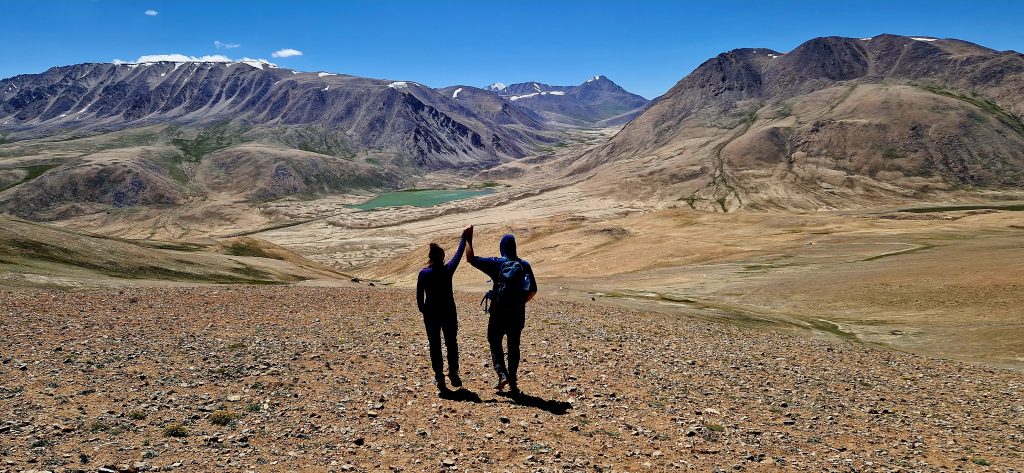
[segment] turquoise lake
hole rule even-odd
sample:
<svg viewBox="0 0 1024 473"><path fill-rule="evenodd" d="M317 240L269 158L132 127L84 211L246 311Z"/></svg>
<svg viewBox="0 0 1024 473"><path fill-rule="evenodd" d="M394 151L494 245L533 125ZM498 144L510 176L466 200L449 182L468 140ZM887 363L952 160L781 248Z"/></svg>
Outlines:
<svg viewBox="0 0 1024 473"><path fill-rule="evenodd" d="M368 201L358 204L350 205L347 207L363 210L369 210L381 208L404 206L429 207L445 203L493 193L492 189L429 189L425 190L414 190L390 192L381 194Z"/></svg>

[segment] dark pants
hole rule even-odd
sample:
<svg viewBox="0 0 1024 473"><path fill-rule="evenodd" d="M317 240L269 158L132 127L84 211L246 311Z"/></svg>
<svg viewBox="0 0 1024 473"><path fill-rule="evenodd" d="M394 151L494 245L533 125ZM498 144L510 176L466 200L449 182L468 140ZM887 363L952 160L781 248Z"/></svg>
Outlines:
<svg viewBox="0 0 1024 473"><path fill-rule="evenodd" d="M521 333L525 324L525 307L515 308L501 308L492 306L489 319L487 335L491 353L493 366L498 374L505 373L510 381L515 383L517 379L517 372L520 359L520 347ZM506 366L502 342L507 335L508 361Z"/></svg>
<svg viewBox="0 0 1024 473"><path fill-rule="evenodd" d="M424 322L429 343L429 349L432 367L436 378L444 378L444 366L442 357L441 336L443 331L444 343L447 348L447 353L450 375L457 375L459 371L457 334L458 327L456 311L452 310L439 313L424 313Z"/></svg>

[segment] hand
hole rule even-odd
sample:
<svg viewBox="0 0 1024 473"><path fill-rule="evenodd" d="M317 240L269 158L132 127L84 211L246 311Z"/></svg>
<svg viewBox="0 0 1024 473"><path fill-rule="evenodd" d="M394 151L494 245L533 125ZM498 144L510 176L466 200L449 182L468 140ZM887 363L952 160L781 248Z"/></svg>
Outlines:
<svg viewBox="0 0 1024 473"><path fill-rule="evenodd" d="M463 230L462 237L466 239L467 241L471 241L473 236L473 229L474 228L472 225Z"/></svg>

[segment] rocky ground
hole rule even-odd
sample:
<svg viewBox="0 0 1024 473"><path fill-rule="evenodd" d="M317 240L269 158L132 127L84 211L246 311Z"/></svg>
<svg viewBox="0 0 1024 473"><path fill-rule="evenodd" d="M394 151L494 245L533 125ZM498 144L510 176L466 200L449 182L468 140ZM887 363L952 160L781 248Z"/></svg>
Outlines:
<svg viewBox="0 0 1024 473"><path fill-rule="evenodd" d="M915 471L1024 471L1024 374L935 359L844 342L757 331L676 316L587 304L540 299L529 307L521 381L525 396L517 401L493 392L484 335L485 319L475 307L476 294L459 295L465 390L440 399L431 381L423 328L410 291L379 288L310 288L253 286L192 288L0 292L0 472L137 470L214 471L664 471L668 470Z"/></svg>

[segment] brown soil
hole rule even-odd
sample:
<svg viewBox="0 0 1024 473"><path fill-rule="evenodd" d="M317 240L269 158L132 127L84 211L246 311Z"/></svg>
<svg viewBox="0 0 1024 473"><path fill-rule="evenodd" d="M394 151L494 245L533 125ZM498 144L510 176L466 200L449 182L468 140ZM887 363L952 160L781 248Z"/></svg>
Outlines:
<svg viewBox="0 0 1024 473"><path fill-rule="evenodd" d="M735 469L809 471L1024 470L1024 405L1020 404L1024 375L853 344L736 327L681 316L543 299L531 303L524 339L521 385L527 396L518 402L493 392L484 334L485 320L475 307L476 294L459 294L464 391L452 399L439 398L431 380L422 325L410 291L380 288L230 287L0 292L0 472L43 470L150 469L256 471L643 471ZM174 424L185 437L164 436Z"/></svg>

